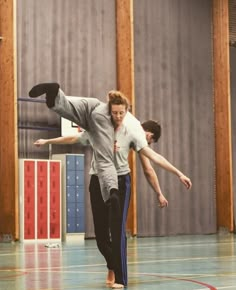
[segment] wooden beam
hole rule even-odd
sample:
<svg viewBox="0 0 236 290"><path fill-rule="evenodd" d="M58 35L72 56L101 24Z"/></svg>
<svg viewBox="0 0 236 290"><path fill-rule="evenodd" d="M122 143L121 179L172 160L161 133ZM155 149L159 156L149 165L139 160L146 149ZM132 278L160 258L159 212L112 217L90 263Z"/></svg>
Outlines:
<svg viewBox="0 0 236 290"><path fill-rule="evenodd" d="M231 113L230 90L230 73L229 50L229 22L228 1L222 0L213 0L213 57L214 79L214 95L215 117L215 133L216 155L216 195L217 217L217 224L218 228L222 227L226 228L230 231L233 231L233 196L232 173L232 158L231 135Z"/></svg>
<svg viewBox="0 0 236 290"><path fill-rule="evenodd" d="M125 94L129 100L131 105L132 113L135 114L135 101L134 78L134 63L133 40L133 0L116 0L116 23L117 31L116 29L117 45L117 88ZM135 153L131 152L129 158L129 162L131 170L132 187L131 194L131 198L128 217L127 224L127 229L132 235L136 235L137 233L136 192L136 158Z"/></svg>
<svg viewBox="0 0 236 290"><path fill-rule="evenodd" d="M14 0L0 0L0 83L0 148L0 174L1 178L0 187L0 234L11 234L14 240L19 238L18 219L18 160L17 129L17 114L16 91L16 46L15 27L16 19L15 12L16 12Z"/></svg>

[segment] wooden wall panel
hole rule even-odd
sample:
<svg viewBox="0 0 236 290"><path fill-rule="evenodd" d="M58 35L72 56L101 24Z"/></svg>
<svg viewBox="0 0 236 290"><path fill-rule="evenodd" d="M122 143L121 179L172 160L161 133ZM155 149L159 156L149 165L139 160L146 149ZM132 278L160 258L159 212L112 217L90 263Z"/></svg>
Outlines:
<svg viewBox="0 0 236 290"><path fill-rule="evenodd" d="M116 23L117 27L116 31L117 43L117 88L125 94L129 100L133 114L135 114L134 80L134 62L133 39L133 0L116 0ZM132 188L131 199L128 216L127 225L127 230L133 235L137 235L136 196L136 157L134 152L130 152L129 160L131 171Z"/></svg>
<svg viewBox="0 0 236 290"><path fill-rule="evenodd" d="M215 114L215 127L216 149L216 193L217 215L217 223L218 227L224 227L231 231L233 230L233 200L232 177L232 163L231 132L230 89L230 74L229 51L229 22L228 1L222 0L213 0L213 48L214 52L213 56L214 78L214 92Z"/></svg>
<svg viewBox="0 0 236 290"><path fill-rule="evenodd" d="M13 0L6 1L0 0L0 35L2 38L0 41L0 120L0 174L1 178L0 187L0 234L11 234L15 240L18 238L18 194L17 171L17 118L16 113L17 109L16 100L16 69L15 46L16 42L15 37L15 1Z"/></svg>

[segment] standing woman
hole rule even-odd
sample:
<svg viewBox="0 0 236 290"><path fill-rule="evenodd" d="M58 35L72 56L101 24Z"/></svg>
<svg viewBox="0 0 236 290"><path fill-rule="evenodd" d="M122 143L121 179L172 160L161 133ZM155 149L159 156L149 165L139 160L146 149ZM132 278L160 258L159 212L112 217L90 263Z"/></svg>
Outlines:
<svg viewBox="0 0 236 290"><path fill-rule="evenodd" d="M126 226L127 214L130 201L131 186L130 181L130 171L127 157L123 163L120 162L124 154L126 158L130 147L126 145L128 141L124 136L125 127L123 125L123 121L127 113L128 107L128 101L120 92L114 91L110 91L108 94L109 111L114 128L114 163L117 170L118 180L118 188L119 190L112 193L110 198L105 204L101 198L102 194L97 174L92 174L89 188L90 194L91 204L93 215L94 226L97 244L100 251L107 261L108 273L107 284L111 285L113 289L122 288L127 285L127 257L126 234ZM121 144L122 140L119 136L123 136L123 144Z"/></svg>

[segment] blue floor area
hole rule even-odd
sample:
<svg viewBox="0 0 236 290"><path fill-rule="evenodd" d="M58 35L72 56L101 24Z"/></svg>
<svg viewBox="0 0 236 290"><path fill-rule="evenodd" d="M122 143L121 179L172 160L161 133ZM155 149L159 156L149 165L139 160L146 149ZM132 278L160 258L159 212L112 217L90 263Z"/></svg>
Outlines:
<svg viewBox="0 0 236 290"><path fill-rule="evenodd" d="M128 238L128 263L129 283L127 289L141 290L145 289L172 290L236 289L236 235L227 233L215 235L179 236L169 237L143 238ZM103 258L97 250L95 240L86 240L76 237L71 240L64 242L57 247L45 247L46 243L27 242L23 243L0 243L0 290L27 290L96 289L109 289L105 283L107 270Z"/></svg>

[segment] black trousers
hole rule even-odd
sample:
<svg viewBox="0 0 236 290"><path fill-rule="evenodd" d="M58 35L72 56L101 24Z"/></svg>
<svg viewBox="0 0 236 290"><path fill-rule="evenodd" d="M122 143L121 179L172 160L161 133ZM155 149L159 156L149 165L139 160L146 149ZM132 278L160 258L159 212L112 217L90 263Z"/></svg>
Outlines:
<svg viewBox="0 0 236 290"><path fill-rule="evenodd" d="M103 200L98 178L96 175L91 175L90 186L89 186L95 233L97 245L99 250L104 257L106 261L108 269L115 271L115 282L127 286L128 279L127 276L127 251L126 228L126 224L128 209L130 201L130 174L118 176L119 189L116 193L115 199L118 203L114 203L109 200L105 203Z"/></svg>

